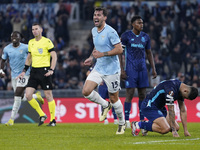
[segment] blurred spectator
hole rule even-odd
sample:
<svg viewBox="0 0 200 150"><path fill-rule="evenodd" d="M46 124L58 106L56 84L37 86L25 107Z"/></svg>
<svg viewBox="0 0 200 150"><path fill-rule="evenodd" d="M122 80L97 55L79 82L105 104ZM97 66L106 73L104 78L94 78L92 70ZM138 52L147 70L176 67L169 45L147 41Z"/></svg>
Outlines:
<svg viewBox="0 0 200 150"><path fill-rule="evenodd" d="M136 15L135 12L135 10L132 6L126 16L126 21L127 19L128 24L131 24L131 21L132 17Z"/></svg>
<svg viewBox="0 0 200 150"><path fill-rule="evenodd" d="M72 58L70 58L69 63L69 65L66 69L67 79L69 80L73 78L74 77L76 77L79 81L80 72L81 70L79 65L76 59Z"/></svg>
<svg viewBox="0 0 200 150"><path fill-rule="evenodd" d="M184 73L180 72L178 72L177 79L178 79L182 82L185 83L185 77Z"/></svg>
<svg viewBox="0 0 200 150"><path fill-rule="evenodd" d="M10 41L10 36L13 30L13 28L10 17L8 12L5 13L4 23L4 27L1 28L4 30L5 30L3 35L5 40L6 41Z"/></svg>
<svg viewBox="0 0 200 150"><path fill-rule="evenodd" d="M177 76L179 71L180 71L182 64L182 59L181 54L182 54L180 49L180 45L178 43L174 48L172 53L171 54L172 68L172 72L175 73L174 76Z"/></svg>
<svg viewBox="0 0 200 150"><path fill-rule="evenodd" d="M58 81L56 83L56 88L59 89L64 89L68 88L68 86L66 82L63 78L58 78Z"/></svg>
<svg viewBox="0 0 200 150"><path fill-rule="evenodd" d="M21 17L19 13L18 13L16 14L15 14L11 20L12 25L13 27L13 31L19 31L21 34L22 30L21 32L22 26L24 24L25 20L22 18Z"/></svg>
<svg viewBox="0 0 200 150"><path fill-rule="evenodd" d="M57 35L56 34L56 39L58 42L58 38L61 37L62 37L63 40L67 43L69 42L69 38L68 25L69 12L68 12L65 4L61 2L60 4L59 2L59 9L56 15L58 19L57 22L57 24L55 32ZM57 33L58 32L60 33Z"/></svg>
<svg viewBox="0 0 200 150"><path fill-rule="evenodd" d="M58 44L59 42L59 38L63 39L65 43L66 42L70 42L67 40L69 40L67 36L67 30L65 24L64 24L62 19L59 18L56 24L55 29L55 33L54 31L56 41L57 41Z"/></svg>
<svg viewBox="0 0 200 150"><path fill-rule="evenodd" d="M68 89L79 89L79 81L77 77L73 77L69 79L68 84Z"/></svg>

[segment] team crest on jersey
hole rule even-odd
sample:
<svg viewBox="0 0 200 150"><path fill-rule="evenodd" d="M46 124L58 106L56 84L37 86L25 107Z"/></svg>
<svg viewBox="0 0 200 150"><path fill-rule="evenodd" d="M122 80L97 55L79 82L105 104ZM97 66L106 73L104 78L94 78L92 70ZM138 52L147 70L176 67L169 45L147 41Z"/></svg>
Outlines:
<svg viewBox="0 0 200 150"><path fill-rule="evenodd" d="M41 55L43 53L43 49L42 48L38 48L38 51Z"/></svg>
<svg viewBox="0 0 200 150"><path fill-rule="evenodd" d="M105 36L100 36L102 37L102 41L105 37Z"/></svg>
<svg viewBox="0 0 200 150"><path fill-rule="evenodd" d="M142 42L145 42L145 38L143 36L141 39Z"/></svg>
<svg viewBox="0 0 200 150"><path fill-rule="evenodd" d="M19 51L22 55L23 51L23 50L19 50Z"/></svg>

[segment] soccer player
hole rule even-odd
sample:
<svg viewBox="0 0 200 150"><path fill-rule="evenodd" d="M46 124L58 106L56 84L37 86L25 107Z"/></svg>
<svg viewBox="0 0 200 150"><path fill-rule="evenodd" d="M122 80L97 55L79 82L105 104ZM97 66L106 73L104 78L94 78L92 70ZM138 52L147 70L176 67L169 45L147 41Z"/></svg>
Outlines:
<svg viewBox="0 0 200 150"><path fill-rule="evenodd" d="M109 95L107 85L106 86L105 82L102 82L98 87L98 92L100 96L104 99L109 99ZM118 124L117 116L113 107L112 108L112 113L114 117L114 124ZM93 67L89 67L91 68L87 71L86 75L87 73L87 77L89 74L93 69ZM104 123L105 125L109 123L107 119L108 118L105 118ZM103 106L102 109L103 111Z"/></svg>
<svg viewBox="0 0 200 150"><path fill-rule="evenodd" d="M2 70L4 69L6 60L8 59L9 61L10 66L11 70L11 75L12 79L11 81L14 92L14 102L11 114L11 118L9 120L5 125L7 126L12 125L14 124L14 120L16 115L17 114L21 104L22 99L24 101L26 101L27 100L25 96L24 95L24 91L29 78L30 70L28 70L26 74L23 78L19 79L16 79L16 78L23 70L25 62L28 52L28 45L26 44L21 43L22 36L20 32L16 31L13 31L11 35L11 43L4 48L3 51L1 63L0 72L0 76L2 79L5 75L4 71ZM35 94L33 94L33 97L41 102L42 105L44 102L43 97L42 99L41 94L39 91Z"/></svg>
<svg viewBox="0 0 200 150"><path fill-rule="evenodd" d="M89 99L91 101L101 105L103 108L102 113L100 117L100 121L104 121L107 115L107 113L113 106L119 120L119 125L116 134L124 134L125 130L125 121L123 111L123 106L119 98L120 80L120 64L119 60L118 55L122 53L123 51L121 44L120 39L116 31L110 26L106 24L107 14L107 10L102 7L97 7L94 12L93 19L95 26L92 30L92 34L93 38L94 48L91 56L84 61L84 65L90 66L92 64L93 58L96 58L97 60L93 70L88 76L83 87L82 92L85 98ZM103 80L108 87L109 97L110 103L104 99L94 90L98 85L102 83Z"/></svg>
<svg viewBox="0 0 200 150"><path fill-rule="evenodd" d="M47 126L56 126L55 115L55 102L53 98L52 89L52 75L53 75L57 59L57 55L54 49L54 46L50 39L46 38L42 36L42 32L43 30L41 25L35 22L32 26L32 32L35 38L29 40L28 47L28 54L23 72L17 77L19 78L23 78L23 77L31 64L32 64L32 67L29 80L27 85L26 92L26 96L30 105L37 111L40 117L39 123L38 126L42 125L47 118L46 114L41 109L36 101L32 96L32 95L39 85L40 85L44 92L46 98L48 102L49 109L51 118L50 117L50 122Z"/></svg>
<svg viewBox="0 0 200 150"><path fill-rule="evenodd" d="M150 121L146 122L141 121L137 122L132 122L132 134L135 136L139 135L140 129L144 129L147 131L157 132L163 134L165 134L171 131L173 135L173 137L179 137L179 134L176 132L179 130L179 126L175 119L174 105L174 101L177 100L179 106L181 119L184 130L184 135L187 136L191 136L187 128L187 113L184 101L184 99L194 100L198 95L198 89L194 87L186 85L179 80L175 79L171 80L163 81L149 93L143 101L141 107L142 114ZM165 106L166 104L168 107L168 114Z"/></svg>
<svg viewBox="0 0 200 150"><path fill-rule="evenodd" d="M143 21L141 17L139 16L134 16L131 20L131 22L133 29L129 31L127 31L121 35L121 41L124 48L125 46L125 67L121 67L122 73L121 78L125 80L126 93L126 97L125 101L124 106L126 125L127 128L130 128L129 116L130 114L131 106L131 102L134 95L135 89L136 87L138 91L139 102L140 118L140 120L144 120L144 115L142 115L140 107L142 102L146 95L146 87L149 87L148 75L145 58L145 52L152 69L153 78L157 78L157 75L153 58L152 52L151 51L150 38L147 33L142 32L143 28ZM122 61L122 57L120 60L121 66L123 66Z"/></svg>

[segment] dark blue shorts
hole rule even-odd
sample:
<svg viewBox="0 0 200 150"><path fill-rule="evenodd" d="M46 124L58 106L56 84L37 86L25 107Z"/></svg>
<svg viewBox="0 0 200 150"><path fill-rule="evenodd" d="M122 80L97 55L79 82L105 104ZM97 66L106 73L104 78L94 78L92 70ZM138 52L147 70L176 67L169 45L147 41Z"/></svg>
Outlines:
<svg viewBox="0 0 200 150"><path fill-rule="evenodd" d="M98 90L100 96L104 99L105 99L109 98L108 89L106 84L104 83L103 85L99 85Z"/></svg>
<svg viewBox="0 0 200 150"><path fill-rule="evenodd" d="M167 113L166 107L161 108L163 109L158 109L155 105L151 105L151 107L147 107L148 100L146 99L142 102L141 109L142 113L148 120L152 122L156 119L160 117L165 117L166 119Z"/></svg>
<svg viewBox="0 0 200 150"><path fill-rule="evenodd" d="M133 69L128 69L126 70L127 78L125 82L125 87L128 88L144 88L149 87L148 73L146 69L142 71L136 71Z"/></svg>

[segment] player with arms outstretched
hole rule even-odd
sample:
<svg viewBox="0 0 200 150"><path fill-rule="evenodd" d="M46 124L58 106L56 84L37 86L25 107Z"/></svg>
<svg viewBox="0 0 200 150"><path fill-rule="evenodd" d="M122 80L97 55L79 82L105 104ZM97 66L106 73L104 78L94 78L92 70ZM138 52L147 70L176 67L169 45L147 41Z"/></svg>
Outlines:
<svg viewBox="0 0 200 150"><path fill-rule="evenodd" d="M177 131L179 130L179 126L175 119L174 105L174 101L177 100L179 106L180 112L181 121L184 129L184 135L187 136L191 136L187 128L187 114L186 107L184 101L184 99L193 100L198 96L198 89L194 87L190 86L187 85L176 79L171 80L163 81L148 94L142 103L141 108L142 113L146 116L149 121L147 122L132 122L132 134L135 136L139 135L140 129L144 129L147 131L157 132L158 133L165 134L171 131L173 135L173 137L179 137L179 135ZM166 104L168 107L168 114L165 106Z"/></svg>

